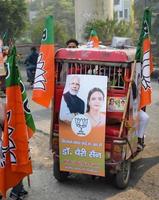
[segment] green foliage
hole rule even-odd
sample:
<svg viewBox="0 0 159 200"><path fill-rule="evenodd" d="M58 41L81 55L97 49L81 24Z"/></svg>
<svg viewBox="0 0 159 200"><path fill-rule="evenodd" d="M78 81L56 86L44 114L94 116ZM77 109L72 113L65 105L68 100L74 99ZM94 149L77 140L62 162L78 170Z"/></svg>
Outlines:
<svg viewBox="0 0 159 200"><path fill-rule="evenodd" d="M151 35L152 39L155 39L158 34L159 34L158 29L158 15L154 14L157 13L159 13L159 4L158 0L144 1L146 0L141 0L139 1L135 1L135 21L136 21L138 25L137 29L138 27L138 32L140 33L141 24L142 24L143 15L145 7L149 7L151 9L152 13L152 24Z"/></svg>
<svg viewBox="0 0 159 200"><path fill-rule="evenodd" d="M74 36L75 29L74 14L74 8L73 1L71 0L57 0L51 1L53 0L49 0L41 1L43 0L38 0L34 2L34 9L37 5L40 6L40 7L38 14L36 18L32 23L31 30L31 37L33 42L35 43L39 43L41 39L42 30L44 19L47 15L53 15L55 19L55 43L59 43L57 44L61 46L65 45L66 40ZM38 1L38 4L35 4L35 2L37 3Z"/></svg>
<svg viewBox="0 0 159 200"><path fill-rule="evenodd" d="M25 27L26 18L27 14L27 10L25 0L0 0L0 29L1 31L0 36L3 37L4 37L5 34L5 40L7 44L8 42L9 39L17 38L23 31Z"/></svg>
<svg viewBox="0 0 159 200"><path fill-rule="evenodd" d="M58 24L56 21L55 26L55 40L58 45L58 46L63 47L61 46L65 46L65 44L68 39L68 35L66 33L65 27L66 28L62 23L58 22Z"/></svg>
<svg viewBox="0 0 159 200"><path fill-rule="evenodd" d="M158 52L159 46L159 19L159 2L158 0L144 1L146 0L137 0L139 1L135 1L135 19L137 26L136 33L140 34L141 29L141 25L143 16L144 9L145 7L149 7L151 9L152 13L152 17L151 32L151 39L153 42L152 51L154 60L154 64L155 62L156 66L159 66ZM138 38L139 36L135 37Z"/></svg>
<svg viewBox="0 0 159 200"><path fill-rule="evenodd" d="M33 21L33 23L31 23L30 27L30 31L31 41L36 44L40 44L42 37L44 26L44 17L42 12L41 15L42 16L40 16Z"/></svg>
<svg viewBox="0 0 159 200"><path fill-rule="evenodd" d="M37 44L40 44L42 37L42 35L44 27L44 17L42 18L38 18L34 24L32 24L31 29L32 29L31 36L32 41ZM54 26L55 36L55 41L59 46L63 46L65 44L67 37L65 33L65 28L63 24L61 23L59 23L55 22L55 28Z"/></svg>
<svg viewBox="0 0 159 200"><path fill-rule="evenodd" d="M106 19L105 21L103 20L94 20L87 23L85 29L84 37L87 41L88 40L90 33L91 29L95 29L100 40L104 43L111 40L113 36L131 37L133 34L133 27L129 25L131 24L125 21L121 21L119 22L115 19L116 20L112 20Z"/></svg>
<svg viewBox="0 0 159 200"><path fill-rule="evenodd" d="M36 10L40 7L41 7L43 1L41 0L33 0L35 1L31 1L29 4L29 10L32 11Z"/></svg>

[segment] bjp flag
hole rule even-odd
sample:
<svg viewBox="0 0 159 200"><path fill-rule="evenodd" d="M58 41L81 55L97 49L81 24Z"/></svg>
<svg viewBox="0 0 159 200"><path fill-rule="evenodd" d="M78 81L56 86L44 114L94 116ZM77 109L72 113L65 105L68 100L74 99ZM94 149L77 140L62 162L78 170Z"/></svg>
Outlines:
<svg viewBox="0 0 159 200"><path fill-rule="evenodd" d="M100 47L99 46L99 39L95 30L91 30L90 37L89 38L89 42L91 42L93 47L96 48Z"/></svg>
<svg viewBox="0 0 159 200"><path fill-rule="evenodd" d="M9 57L8 56L7 65L6 90L6 115L3 134L2 139L1 155L0 162L0 192L5 198L6 192L9 188L13 187L19 183L24 177L32 173L32 166L31 159L29 153L29 147L28 140L31 135L28 131L31 128L33 133L35 130L34 122L31 120L27 120L25 113L28 112L31 117L30 111L27 105L27 98L23 96L24 88L23 90L22 84L21 77L20 79L18 68L16 64L16 49L14 46ZM27 125L31 122L31 125ZM28 118L31 119L33 118Z"/></svg>
<svg viewBox="0 0 159 200"><path fill-rule="evenodd" d="M141 91L140 104L140 108L142 108L146 106L147 105L151 104L152 99L151 101L152 92L150 76L152 71L153 71L153 66L151 48L151 42L150 38L151 26L151 12L149 9L145 9L144 14L142 25L142 29L140 35L137 47L136 56L136 58L137 64L141 65L141 76L142 74L141 81Z"/></svg>
<svg viewBox="0 0 159 200"><path fill-rule="evenodd" d="M37 103L43 106L48 107L53 96L54 90L54 41L53 22L53 17L51 16L46 17L45 26L43 33L43 35L41 43L40 51L37 63L36 73L35 74L35 78L34 82L32 99Z"/></svg>

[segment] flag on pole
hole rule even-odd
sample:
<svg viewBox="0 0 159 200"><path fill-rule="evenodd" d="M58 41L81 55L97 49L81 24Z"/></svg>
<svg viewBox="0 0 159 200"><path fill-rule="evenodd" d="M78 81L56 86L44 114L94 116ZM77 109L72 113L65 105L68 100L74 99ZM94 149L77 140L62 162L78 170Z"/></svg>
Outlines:
<svg viewBox="0 0 159 200"><path fill-rule="evenodd" d="M54 34L53 27L54 29L53 22L53 18L52 16L48 16L45 21L45 26L41 43L40 51L37 63L36 73L35 74L35 78L34 82L32 99L37 103L43 106L48 107L49 107L51 99L52 99L54 92L54 75L55 77L54 70Z"/></svg>
<svg viewBox="0 0 159 200"><path fill-rule="evenodd" d="M142 108L146 106L147 105L151 104L151 99L152 91L150 77L151 73L153 70L153 66L151 48L151 41L150 37L151 29L151 11L147 8L146 10L145 8L144 15L142 25L142 29L140 35L137 47L136 56L137 65L140 64L141 66L141 91L140 104L140 108Z"/></svg>
<svg viewBox="0 0 159 200"><path fill-rule="evenodd" d="M91 47L98 48L99 46L99 39L95 30L91 30L90 36L89 39L88 46L90 43Z"/></svg>
<svg viewBox="0 0 159 200"><path fill-rule="evenodd" d="M28 140L31 135L35 130L34 123L29 109L27 105L27 98L23 96L24 89L21 83L22 83L16 63L16 49L14 46L9 57L8 56L7 65L6 88L6 114L4 128L4 132L3 132L1 153L2 157L0 159L0 192L5 198L6 192L9 188L13 187L19 183L24 177L32 173L32 166L31 159L29 153L29 147ZM29 121L26 115L26 111L29 116L30 114ZM29 136L28 129L32 130Z"/></svg>

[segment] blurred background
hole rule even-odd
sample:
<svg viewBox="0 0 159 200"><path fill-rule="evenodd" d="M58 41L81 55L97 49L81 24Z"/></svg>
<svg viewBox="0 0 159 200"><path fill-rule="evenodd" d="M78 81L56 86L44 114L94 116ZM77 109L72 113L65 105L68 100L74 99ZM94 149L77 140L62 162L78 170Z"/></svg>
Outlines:
<svg viewBox="0 0 159 200"><path fill-rule="evenodd" d="M140 32L144 8L150 7L152 11L152 19L151 36L154 60L155 62L155 68L158 68L159 62L158 54L159 44L159 0L82 0L19 0L21 1L14 0L6 1L0 0L0 37L3 38L5 45L8 45L9 40L14 39L15 41L22 60L28 53L31 46L39 47L42 36L42 34L44 19L47 15L53 15L55 20L55 48L64 47L67 40L71 38L76 38L80 44L84 44L88 40L91 28L95 29L102 45L110 45L114 36L119 37L126 37L129 41L128 45L136 45Z"/></svg>

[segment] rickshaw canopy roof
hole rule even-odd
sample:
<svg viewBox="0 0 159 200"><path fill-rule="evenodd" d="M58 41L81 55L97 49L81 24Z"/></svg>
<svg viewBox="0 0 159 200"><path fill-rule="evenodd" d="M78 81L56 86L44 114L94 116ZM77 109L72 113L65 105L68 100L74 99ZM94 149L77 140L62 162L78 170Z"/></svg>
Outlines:
<svg viewBox="0 0 159 200"><path fill-rule="evenodd" d="M118 62L122 63L133 62L135 58L135 48L121 49L107 48L103 49L93 48L75 48L77 49L71 48L62 48L57 51L55 57L56 59L65 60L73 60L86 61L90 61L109 62Z"/></svg>

